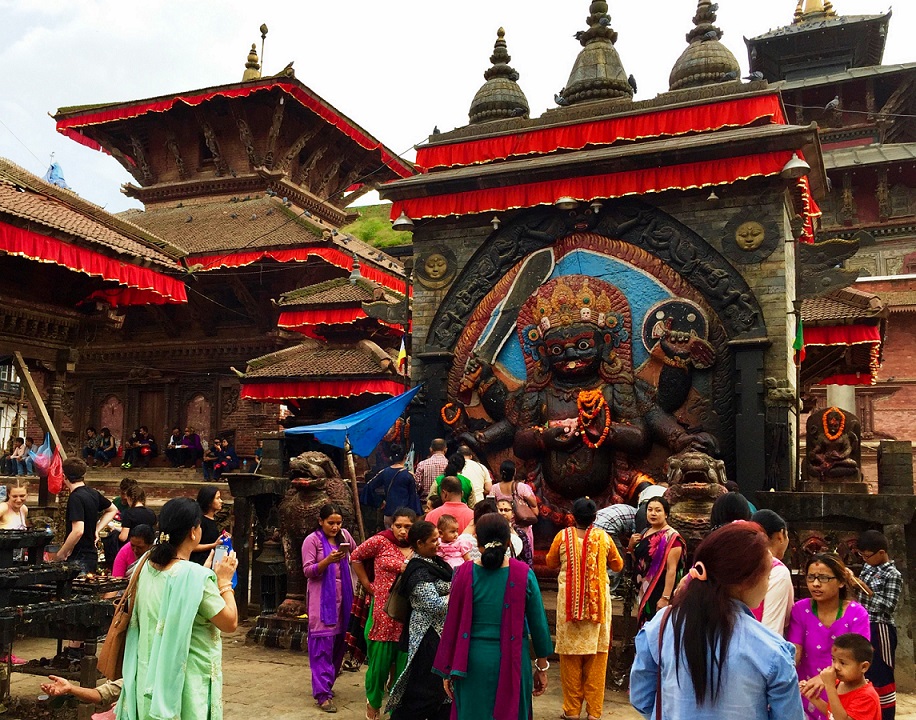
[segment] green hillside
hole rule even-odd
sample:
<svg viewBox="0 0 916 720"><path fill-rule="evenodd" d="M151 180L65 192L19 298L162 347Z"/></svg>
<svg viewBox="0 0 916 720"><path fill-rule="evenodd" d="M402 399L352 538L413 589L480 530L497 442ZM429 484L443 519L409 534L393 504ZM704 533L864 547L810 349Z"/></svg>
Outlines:
<svg viewBox="0 0 916 720"><path fill-rule="evenodd" d="M381 248L390 246L411 244L412 233L406 232L397 232L392 230L389 216L391 204L382 204L352 208L360 213L361 217L352 223L342 228L343 232L352 235L369 244Z"/></svg>

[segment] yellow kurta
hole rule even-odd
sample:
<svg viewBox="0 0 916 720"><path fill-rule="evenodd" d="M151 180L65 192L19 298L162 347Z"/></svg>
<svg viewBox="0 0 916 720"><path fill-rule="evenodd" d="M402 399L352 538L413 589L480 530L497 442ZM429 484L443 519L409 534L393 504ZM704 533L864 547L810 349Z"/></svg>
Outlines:
<svg viewBox="0 0 916 720"><path fill-rule="evenodd" d="M593 575L595 586L588 589L598 599L603 598L603 612L599 613L598 623L586 620L567 621L567 565L568 561L564 538L565 531L561 531L554 539L546 558L546 563L549 568L560 570L558 581L556 635L555 651L561 655L589 655L608 652L611 640L611 617L612 613L607 569L608 565L615 572L622 569L623 562L610 536L599 528L591 527L590 543L596 556L597 571ZM583 540L575 533L575 541L581 553Z"/></svg>

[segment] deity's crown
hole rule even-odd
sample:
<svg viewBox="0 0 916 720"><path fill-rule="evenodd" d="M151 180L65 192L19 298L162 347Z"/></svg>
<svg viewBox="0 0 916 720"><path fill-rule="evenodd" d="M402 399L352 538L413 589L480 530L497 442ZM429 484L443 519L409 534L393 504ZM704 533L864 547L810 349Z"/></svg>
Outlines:
<svg viewBox="0 0 916 720"><path fill-rule="evenodd" d="M605 291L601 290L597 292L591 288L588 279L581 283L576 283L576 290L562 278L554 286L549 294L539 293L535 310L535 320L543 333L552 328L581 322L590 323L600 327L616 327L621 320L620 315L611 312L612 301Z"/></svg>

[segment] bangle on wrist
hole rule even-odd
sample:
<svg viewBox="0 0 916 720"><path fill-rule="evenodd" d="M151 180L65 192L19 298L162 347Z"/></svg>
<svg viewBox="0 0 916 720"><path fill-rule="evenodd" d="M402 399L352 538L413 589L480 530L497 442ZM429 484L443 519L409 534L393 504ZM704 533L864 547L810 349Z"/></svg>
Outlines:
<svg viewBox="0 0 916 720"><path fill-rule="evenodd" d="M535 670L541 672L545 672L549 669L550 665L549 660L545 659L546 667L542 668L538 666L536 660L533 664Z"/></svg>
<svg viewBox="0 0 916 720"><path fill-rule="evenodd" d="M231 584L226 584L228 585L221 586L218 588L220 594L224 594L225 592L233 590Z"/></svg>
<svg viewBox="0 0 916 720"><path fill-rule="evenodd" d="M671 597L670 595L662 595L661 598L667 601L670 601Z"/></svg>

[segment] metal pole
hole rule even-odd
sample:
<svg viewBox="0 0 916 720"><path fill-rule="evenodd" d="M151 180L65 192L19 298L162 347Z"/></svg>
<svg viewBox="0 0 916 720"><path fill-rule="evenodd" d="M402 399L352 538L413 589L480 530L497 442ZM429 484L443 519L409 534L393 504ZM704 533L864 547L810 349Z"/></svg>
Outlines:
<svg viewBox="0 0 916 720"><path fill-rule="evenodd" d="M358 492L355 466L350 441L346 439L344 448L346 455L347 472L350 480L351 490L358 527L360 542L364 542L366 538Z"/></svg>

